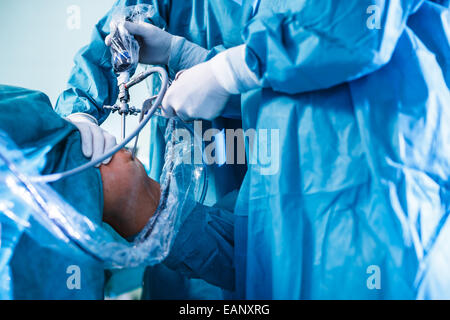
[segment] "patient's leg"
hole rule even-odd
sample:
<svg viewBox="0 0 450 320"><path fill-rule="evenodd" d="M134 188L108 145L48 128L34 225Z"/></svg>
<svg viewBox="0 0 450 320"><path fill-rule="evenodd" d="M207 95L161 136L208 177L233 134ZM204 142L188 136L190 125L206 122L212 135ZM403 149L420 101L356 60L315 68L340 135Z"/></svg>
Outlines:
<svg viewBox="0 0 450 320"><path fill-rule="evenodd" d="M125 150L120 150L113 158L110 164L101 166L100 170L102 175L104 204L103 217L103 221L109 224L123 237L129 237L135 235L141 231L155 212L159 204L161 192L159 184L153 180L149 178L143 166L138 159L132 160L131 153Z"/></svg>

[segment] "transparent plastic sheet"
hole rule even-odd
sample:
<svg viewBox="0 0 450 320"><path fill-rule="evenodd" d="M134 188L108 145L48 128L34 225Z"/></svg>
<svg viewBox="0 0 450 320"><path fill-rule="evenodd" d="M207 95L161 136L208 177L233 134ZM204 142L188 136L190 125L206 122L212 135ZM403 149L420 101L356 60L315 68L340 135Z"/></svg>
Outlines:
<svg viewBox="0 0 450 320"><path fill-rule="evenodd" d="M112 62L115 72L119 73L124 72L134 73L137 67L139 60L139 56L140 46L134 37L124 28L123 23L127 21L136 23L144 21L154 15L154 8L148 5L141 4L141 5L122 7L116 7L112 14L112 18L110 26L111 28L111 44Z"/></svg>
<svg viewBox="0 0 450 320"><path fill-rule="evenodd" d="M24 229L30 226L28 220L31 214L31 210L23 198L15 196L14 192L8 189L15 185L14 178L5 171L4 163L0 163L0 249L0 300L12 299L11 273L10 273L9 262L13 254L16 245Z"/></svg>
<svg viewBox="0 0 450 320"><path fill-rule="evenodd" d="M8 264L21 233L26 232L42 246L48 246L66 255L89 255L103 262L107 268L123 268L157 264L166 258L180 227L192 212L197 202L202 201L206 185L206 168L203 164L185 163L186 155L192 154L195 148L202 148L194 139L175 139L174 131L181 128L188 129L183 132L193 135L193 131L180 121L170 120L166 133L166 145L165 162L161 178L161 188L162 194L159 207L142 232L131 243L118 238L100 225L96 224L77 212L69 205L52 188L45 184L31 182L26 178L37 174L36 165L38 159L26 159L23 154L6 135L0 132L0 220L2 230L0 248L0 298L8 298L7 294L9 286Z"/></svg>
<svg viewBox="0 0 450 320"><path fill-rule="evenodd" d="M178 212L191 213L197 203L203 203L207 187L207 168L202 159L201 164L195 162L194 158L195 150L202 152L204 147L201 138L197 136L191 125L175 119L171 119L168 124L165 136L166 146L165 157L165 161L161 178L161 189L162 191L160 204L156 214L152 217L147 225L135 239L136 244L143 243L152 234L166 234L179 229L189 214L183 214L183 219L175 219L167 214L160 214L165 212L179 202L183 203L183 211ZM189 134L189 139L181 139L175 133ZM190 174L185 174L185 170L189 170ZM191 190L191 192L184 192Z"/></svg>

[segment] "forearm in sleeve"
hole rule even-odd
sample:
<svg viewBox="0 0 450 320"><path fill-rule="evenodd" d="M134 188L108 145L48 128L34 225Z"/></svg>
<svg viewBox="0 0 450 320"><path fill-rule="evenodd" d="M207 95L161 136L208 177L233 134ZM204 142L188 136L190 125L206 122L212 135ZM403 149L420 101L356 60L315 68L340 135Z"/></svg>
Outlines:
<svg viewBox="0 0 450 320"><path fill-rule="evenodd" d="M93 116L101 123L105 120L110 112L102 108L106 105L112 105L116 102L118 94L117 82L117 78L113 71L110 48L106 46L104 41L110 30L110 23L114 10L118 7L123 7L132 6L140 4L152 6L153 10L152 22L161 27L165 24L163 17L167 14L168 0L118 0L104 18L100 20L94 29L90 44L82 48L76 55L74 59L75 64L70 76L67 89L59 96L55 109L61 116L65 117L71 114L80 112L87 113Z"/></svg>
<svg viewBox="0 0 450 320"><path fill-rule="evenodd" d="M93 33L91 43L79 51L74 59L75 65L71 73L68 83L68 87L59 97L55 109L59 115L65 117L71 114L80 112L87 113L95 117L100 123L106 119L108 112L103 109L103 105L114 105L118 95L117 79L113 71L111 60L111 54L109 48L105 45L104 40L108 33L109 25L109 18L107 16L97 24Z"/></svg>
<svg viewBox="0 0 450 320"><path fill-rule="evenodd" d="M164 263L170 268L178 271L190 278L200 278L212 284L228 290L234 289L234 228L234 217L232 213L218 208L204 206L198 203L194 210L181 227L169 255L166 259Z"/></svg>

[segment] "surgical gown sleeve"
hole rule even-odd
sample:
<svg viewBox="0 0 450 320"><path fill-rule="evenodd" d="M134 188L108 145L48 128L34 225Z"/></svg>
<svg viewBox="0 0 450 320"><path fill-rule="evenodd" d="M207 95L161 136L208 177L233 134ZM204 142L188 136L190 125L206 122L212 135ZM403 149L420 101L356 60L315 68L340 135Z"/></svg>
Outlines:
<svg viewBox="0 0 450 320"><path fill-rule="evenodd" d="M181 227L170 253L164 263L171 269L175 270L190 278L200 278L214 285L230 291L234 289L234 261L233 257L234 253L234 215L226 210L215 207L209 207L198 204Z"/></svg>
<svg viewBox="0 0 450 320"><path fill-rule="evenodd" d="M262 82L264 87L269 87L276 91L293 94L324 89L359 78L379 69L390 61L398 40L405 28L407 19L421 4L423 0L401 0L397 1L381 0L349 0L345 1L325 0L281 1L269 1L261 0L259 11L245 27L244 36L247 47L245 60L248 66Z"/></svg>
<svg viewBox="0 0 450 320"><path fill-rule="evenodd" d="M68 87L59 97L55 109L59 115L65 117L73 113L82 112L89 113L102 123L110 113L102 108L106 105L112 105L116 102L118 94L117 83L117 79L113 71L111 60L110 48L105 45L104 41L109 32L111 19L114 8L129 6L140 4L148 4L153 5L155 14L155 19L151 19L160 27L162 27L160 18L167 9L167 0L119 0L103 19L98 22L93 31L90 44L82 48L76 55L74 59L75 66L72 70L68 83Z"/></svg>
<svg viewBox="0 0 450 320"><path fill-rule="evenodd" d="M186 26L181 27L167 28L170 19L177 11L182 13L191 10L192 3L187 2L182 8L171 9L172 1L168 0L118 0L108 14L96 24L92 35L91 42L77 53L74 59L75 65L72 70L68 83L68 87L59 97L55 109L59 115L65 117L73 113L84 112L93 115L101 124L110 113L102 107L106 105L112 105L116 102L118 94L117 79L112 68L110 48L105 45L104 40L109 33L111 17L115 8L144 4L150 5L154 8L150 23L165 29L175 35L187 36L182 31ZM196 58L180 68L176 63L181 60L181 56L174 58L169 66L171 77L175 76L177 72L202 62ZM208 60L226 48L221 43L209 50L205 60ZM194 42L198 39L188 39ZM202 46L207 43L197 43Z"/></svg>
<svg viewBox="0 0 450 320"><path fill-rule="evenodd" d="M118 93L117 86L117 81L112 68L111 59L111 55L109 49L104 43L104 39L108 33L106 29L109 24L109 19L105 16L96 26L92 36L91 43L79 51L74 58L75 65L71 73L68 83L68 87L59 97L55 109L59 115L65 117L73 113L82 112L90 114L101 122L105 120L108 114L103 108L104 105L113 105L117 98Z"/></svg>

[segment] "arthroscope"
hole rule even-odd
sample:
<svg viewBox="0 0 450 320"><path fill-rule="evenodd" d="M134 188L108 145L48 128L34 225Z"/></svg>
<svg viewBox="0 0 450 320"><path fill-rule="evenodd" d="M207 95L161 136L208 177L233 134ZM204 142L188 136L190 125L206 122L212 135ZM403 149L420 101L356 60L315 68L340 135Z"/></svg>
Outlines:
<svg viewBox="0 0 450 320"><path fill-rule="evenodd" d="M131 75L135 72L137 61L134 61L131 47L127 48L124 39L129 39L130 35L120 23L111 36L111 50L114 70L118 78L119 95L117 103L113 106L104 106L104 108L112 111L113 113L117 111L122 117L122 131L121 129L122 140L123 141L100 157L94 159L83 165L68 171L49 175L30 177L30 181L48 183L55 182L81 172L97 165L109 158L122 149L135 138L136 138L132 154L135 156L137 147L138 137L140 133L155 113L161 104L169 85L169 80L167 71L161 67L151 67L130 79ZM147 79L151 74L159 74L161 82L160 90L158 94L144 101L141 109L137 109L129 106L130 98L129 89ZM126 116L140 114L140 122L136 129L127 137L125 132L126 126ZM132 39L134 45L138 46L137 41Z"/></svg>

